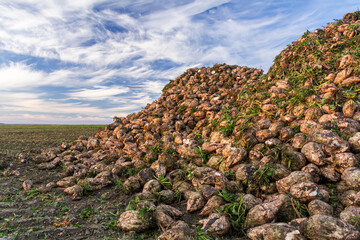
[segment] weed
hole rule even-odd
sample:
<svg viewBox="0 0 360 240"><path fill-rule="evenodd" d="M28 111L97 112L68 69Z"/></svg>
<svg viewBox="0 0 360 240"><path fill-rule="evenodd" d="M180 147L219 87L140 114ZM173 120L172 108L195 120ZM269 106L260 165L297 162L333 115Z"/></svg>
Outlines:
<svg viewBox="0 0 360 240"><path fill-rule="evenodd" d="M249 93L250 95L250 91L249 89L245 89L239 92L237 101L239 101L241 99L248 99Z"/></svg>
<svg viewBox="0 0 360 240"><path fill-rule="evenodd" d="M222 197L226 202L233 202L237 200L237 199L239 197L234 194L228 193L226 189L223 189L222 191L218 193L218 196Z"/></svg>
<svg viewBox="0 0 360 240"><path fill-rule="evenodd" d="M203 141L201 132L193 131L194 136L195 134L195 139L199 144L203 144L204 141Z"/></svg>
<svg viewBox="0 0 360 240"><path fill-rule="evenodd" d="M329 184L327 185L330 190L329 192L330 196L330 202L333 207L336 207L339 203L339 198L337 194L336 195L336 190L335 185L331 184Z"/></svg>
<svg viewBox="0 0 360 240"><path fill-rule="evenodd" d="M43 201L46 200L50 202L53 202L57 200L60 194L55 192L49 192L51 193L46 193L44 196Z"/></svg>
<svg viewBox="0 0 360 240"><path fill-rule="evenodd" d="M355 31L356 32L359 27L359 25L355 24L351 24L348 26L348 30L351 31Z"/></svg>
<svg viewBox="0 0 360 240"><path fill-rule="evenodd" d="M288 169L291 169L291 165L293 162L292 160L297 158L297 157L296 153L289 151L282 151L281 154L282 163L285 165L286 164Z"/></svg>
<svg viewBox="0 0 360 240"><path fill-rule="evenodd" d="M193 178L193 174L191 170L186 170L185 173L185 179L189 180L190 182Z"/></svg>
<svg viewBox="0 0 360 240"><path fill-rule="evenodd" d="M184 113L187 108L187 106L183 105L182 105L178 108L177 112L180 114L184 114Z"/></svg>
<svg viewBox="0 0 360 240"><path fill-rule="evenodd" d="M352 214L350 218L349 223L353 225L357 228L359 229L360 227L360 215L358 215Z"/></svg>
<svg viewBox="0 0 360 240"><path fill-rule="evenodd" d="M346 91L344 91L343 96L348 99L353 99L357 97L358 93L354 91L350 90Z"/></svg>
<svg viewBox="0 0 360 240"><path fill-rule="evenodd" d="M210 240L214 239L210 232L209 232L202 230L200 226L197 226L195 230L196 232L196 234L195 239L198 240Z"/></svg>
<svg viewBox="0 0 360 240"><path fill-rule="evenodd" d="M155 179L159 181L162 186L164 186L164 188L169 189L172 187L172 184L170 180L165 176L164 177L162 173L159 177L154 176Z"/></svg>
<svg viewBox="0 0 360 240"><path fill-rule="evenodd" d="M130 200L130 201L125 209L126 211L131 210L136 210L137 208L137 204L141 201L137 195L135 198L135 199Z"/></svg>
<svg viewBox="0 0 360 240"><path fill-rule="evenodd" d="M355 11L354 14L356 15L357 19L360 19L360 11L358 10L359 11Z"/></svg>
<svg viewBox="0 0 360 240"><path fill-rule="evenodd" d="M310 45L310 42L307 40L305 40L301 42L302 47L303 46L307 46Z"/></svg>
<svg viewBox="0 0 360 240"><path fill-rule="evenodd" d="M300 104L306 102L306 97L313 95L315 92L315 90L314 89L304 88L293 89L294 95L293 93L292 98L290 98L288 102L291 104L289 105L295 106Z"/></svg>
<svg viewBox="0 0 360 240"><path fill-rule="evenodd" d="M89 196L91 191L93 191L93 189L87 184L85 183L81 185L83 188L83 192L84 196Z"/></svg>
<svg viewBox="0 0 360 240"><path fill-rule="evenodd" d="M155 146L150 146L149 149L153 152L157 153L157 154L161 153L162 149L161 150L161 146L157 145L153 145Z"/></svg>
<svg viewBox="0 0 360 240"><path fill-rule="evenodd" d="M335 133L339 135L340 135L340 132L341 130L337 124L337 122L336 121L332 121L332 126L331 130Z"/></svg>
<svg viewBox="0 0 360 240"><path fill-rule="evenodd" d="M218 121L220 120L218 119L214 119L209 121L210 125L213 130L217 129L218 125L219 125Z"/></svg>
<svg viewBox="0 0 360 240"><path fill-rule="evenodd" d="M239 125L237 127L237 134L239 134L239 136L242 136L246 131L247 130L251 128L254 123L251 121L251 117L247 115L243 115L245 116L240 116L240 119L243 121L240 121Z"/></svg>
<svg viewBox="0 0 360 240"><path fill-rule="evenodd" d="M57 214L59 218L60 217L67 213L70 209L70 207L66 206L62 207L62 208L57 210ZM60 203L60 205L59 208L61 205Z"/></svg>
<svg viewBox="0 0 360 240"><path fill-rule="evenodd" d="M231 169L229 169L223 172L223 174L230 180L235 180L236 176L235 177L235 172ZM220 159L223 160L223 158ZM219 164L221 163L220 161Z"/></svg>
<svg viewBox="0 0 360 240"><path fill-rule="evenodd" d="M128 168L125 174L127 177L130 177L135 175L142 170L142 167L136 167L132 168Z"/></svg>
<svg viewBox="0 0 360 240"><path fill-rule="evenodd" d="M4 239L9 239L11 238L6 238L8 237L12 234L14 234L9 232L7 231L3 231L5 232L0 232L0 237L3 238L4 236ZM17 239L18 232L17 231L16 235L11 236L14 237L10 239Z"/></svg>
<svg viewBox="0 0 360 240"><path fill-rule="evenodd" d="M117 189L121 191L124 191L125 189L124 185L123 184L122 180L115 180L114 184L115 182L115 189Z"/></svg>
<svg viewBox="0 0 360 240"><path fill-rule="evenodd" d="M91 217L94 213L92 209L88 207L86 208L82 210L81 209L80 215L82 219L87 219Z"/></svg>
<svg viewBox="0 0 360 240"><path fill-rule="evenodd" d="M269 148L271 156L275 159L273 160L276 161L280 160L280 153L281 155L280 145L276 145L274 146L273 146Z"/></svg>
<svg viewBox="0 0 360 240"><path fill-rule="evenodd" d="M350 137L351 136L340 135L340 137L346 141L348 141Z"/></svg>
<svg viewBox="0 0 360 240"><path fill-rule="evenodd" d="M267 163L260 169L255 171L255 172L253 176L255 183L257 187L258 194L261 192L260 187L263 186L268 187L275 174L275 170L271 164Z"/></svg>
<svg viewBox="0 0 360 240"><path fill-rule="evenodd" d="M155 209L154 209L150 207L143 207L139 209L138 210L138 215L139 219L140 219L151 222L153 217L153 213Z"/></svg>
<svg viewBox="0 0 360 240"><path fill-rule="evenodd" d="M117 227L117 220L110 220L109 222L105 224L105 228L108 229L115 230L119 229Z"/></svg>
<svg viewBox="0 0 360 240"><path fill-rule="evenodd" d="M302 38L303 36L304 38L308 36L310 33L310 31L308 30L303 34Z"/></svg>
<svg viewBox="0 0 360 240"><path fill-rule="evenodd" d="M34 212L31 217L37 218L38 217L45 217L45 214L43 213Z"/></svg>
<svg viewBox="0 0 360 240"><path fill-rule="evenodd" d="M343 23L341 19L332 19L336 22L336 26L339 26Z"/></svg>
<svg viewBox="0 0 360 240"><path fill-rule="evenodd" d="M182 198L182 193L176 189L175 190L175 194L176 202L180 202Z"/></svg>
<svg viewBox="0 0 360 240"><path fill-rule="evenodd" d="M300 131L300 126L292 125L289 127L293 130L294 134L301 132Z"/></svg>
<svg viewBox="0 0 360 240"><path fill-rule="evenodd" d="M174 83L174 80L169 80L169 83L165 85L163 89L162 90L163 94L165 92L172 87L173 87Z"/></svg>
<svg viewBox="0 0 360 240"><path fill-rule="evenodd" d="M236 125L236 121L234 120L229 121L228 119L228 123L225 127L221 127L220 130L221 131L222 131L225 137L226 137L230 136L233 132L234 129Z"/></svg>
<svg viewBox="0 0 360 240"><path fill-rule="evenodd" d="M159 233L155 232L156 233L152 232L148 232L150 233L134 233L130 234L130 239L129 236L127 236L120 239L125 239L142 240L153 239L157 239L159 235ZM116 239L118 240L121 238Z"/></svg>
<svg viewBox="0 0 360 240"><path fill-rule="evenodd" d="M258 116L262 111L262 105L261 101L257 100L255 100L251 102L250 107L247 108L247 114L251 116Z"/></svg>
<svg viewBox="0 0 360 240"><path fill-rule="evenodd" d="M126 211L131 210L139 210L138 203L142 202L143 201L154 201L154 199L140 200L140 199L137 195L134 199L130 200L128 204L125 209Z"/></svg>
<svg viewBox="0 0 360 240"><path fill-rule="evenodd" d="M13 233L6 231L4 232L0 232L0 237L5 237L5 239L10 239L10 238L6 238L11 235L11 240L12 239L16 240L17 238L18 240L18 236L20 233L19 231L11 232Z"/></svg>
<svg viewBox="0 0 360 240"><path fill-rule="evenodd" d="M0 237L6 237L10 234L6 231L2 232L0 232Z"/></svg>
<svg viewBox="0 0 360 240"><path fill-rule="evenodd" d="M225 160L223 159L225 158L221 157L220 158L216 164L218 166ZM221 169L220 169L224 174L225 172L225 168L221 166Z"/></svg>
<svg viewBox="0 0 360 240"><path fill-rule="evenodd" d="M165 149L164 153L170 156L174 156L178 155L178 154L175 149L171 148L173 147L169 147Z"/></svg>
<svg viewBox="0 0 360 240"><path fill-rule="evenodd" d="M41 191L37 189L32 189L24 195L26 195L25 201L26 200L28 200L33 198L41 194Z"/></svg>
<svg viewBox="0 0 360 240"><path fill-rule="evenodd" d="M195 151L200 154L202 159L203 159L203 164L207 163L207 161L208 161L210 157L207 153L203 152L200 146L196 146L198 147L195 147Z"/></svg>
<svg viewBox="0 0 360 240"><path fill-rule="evenodd" d="M87 177L93 178L99 173L95 170L90 170L87 175L89 176Z"/></svg>
<svg viewBox="0 0 360 240"><path fill-rule="evenodd" d="M220 212L227 213L230 217L230 222L233 228L244 235L245 234L244 230L244 226L246 214L246 205L243 201L242 197L239 197L232 203L224 206L220 208Z"/></svg>
<svg viewBox="0 0 360 240"><path fill-rule="evenodd" d="M298 218L302 218L310 216L309 215L308 210L306 205L302 203L298 200L293 198L290 198L293 208L294 209L296 214Z"/></svg>

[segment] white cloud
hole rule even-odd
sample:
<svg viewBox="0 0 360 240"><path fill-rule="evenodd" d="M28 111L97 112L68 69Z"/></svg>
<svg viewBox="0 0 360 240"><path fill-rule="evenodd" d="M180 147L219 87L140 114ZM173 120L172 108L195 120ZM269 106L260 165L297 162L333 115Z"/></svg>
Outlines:
<svg viewBox="0 0 360 240"><path fill-rule="evenodd" d="M98 86L100 87L95 87L95 89L81 89L74 92L72 92L68 94L71 98L75 99L94 100L110 100L119 96L116 95L127 93L131 90L130 89L126 87L120 88L122 87L110 87Z"/></svg>
<svg viewBox="0 0 360 240"><path fill-rule="evenodd" d="M84 87L91 87L102 84L110 79L119 76L119 69L111 69L101 68L101 69L84 66L85 67L75 67L66 69L62 69L51 72L47 74L47 78L49 82L53 85L58 86L62 86L70 88L79 87L77 88Z"/></svg>
<svg viewBox="0 0 360 240"><path fill-rule="evenodd" d="M40 86L61 86L66 88L85 87L92 87L106 82L115 77L124 76L119 69L99 69L88 67L75 67L67 69L61 69L48 73L41 70L35 70L32 65L28 65L22 62L11 62L8 64L4 64L0 65L0 90L15 90L34 89Z"/></svg>
<svg viewBox="0 0 360 240"><path fill-rule="evenodd" d="M11 63L8 65L4 65L4 64L0 66L0 90L15 90L32 87L41 85L45 75L42 71L34 71L31 67L26 65L22 63Z"/></svg>
<svg viewBox="0 0 360 240"><path fill-rule="evenodd" d="M144 91L150 93L160 94L161 92L164 87L164 82L160 81L145 81L143 84Z"/></svg>

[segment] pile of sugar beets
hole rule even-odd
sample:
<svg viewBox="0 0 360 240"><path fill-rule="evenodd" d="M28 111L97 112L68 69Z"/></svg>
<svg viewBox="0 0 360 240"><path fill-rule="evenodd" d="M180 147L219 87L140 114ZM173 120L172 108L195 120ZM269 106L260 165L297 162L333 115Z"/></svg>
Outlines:
<svg viewBox="0 0 360 240"><path fill-rule="evenodd" d="M268 240L283 239L291 240L308 239L355 240L360 239L360 18L360 12L346 13L343 19L311 32L307 32L280 53L267 74L259 69L222 64L206 67L190 69L166 85L160 98L136 113L118 119L91 138L80 138L73 144L63 143L61 147L44 150L36 159L41 169L51 169L61 165L66 176L55 184L76 200L81 199L84 190L94 191L117 184L122 187L124 193L133 197L131 210L124 210L116 225L124 231L140 232L158 228L163 232L157 239L196 239L201 231L202 236L225 238L264 239ZM200 220L195 222L187 221L190 216ZM49 183L48 188L55 187Z"/></svg>

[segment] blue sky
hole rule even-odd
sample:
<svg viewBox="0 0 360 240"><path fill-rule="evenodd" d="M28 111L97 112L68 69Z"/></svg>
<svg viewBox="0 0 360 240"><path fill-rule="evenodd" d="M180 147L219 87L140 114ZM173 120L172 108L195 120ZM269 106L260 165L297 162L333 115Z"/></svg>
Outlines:
<svg viewBox="0 0 360 240"><path fill-rule="evenodd" d="M223 63L262 68L267 71L276 55L285 47L300 36L307 30L313 31L336 19L340 19L345 13L360 10L360 1L348 0L302 0L247 0L158 0L154 1L132 0L107 1L103 0L0 0L0 123L67 124L76 124L111 123L114 116L123 116L137 111L159 97L163 86L190 67L211 66L216 63Z"/></svg>

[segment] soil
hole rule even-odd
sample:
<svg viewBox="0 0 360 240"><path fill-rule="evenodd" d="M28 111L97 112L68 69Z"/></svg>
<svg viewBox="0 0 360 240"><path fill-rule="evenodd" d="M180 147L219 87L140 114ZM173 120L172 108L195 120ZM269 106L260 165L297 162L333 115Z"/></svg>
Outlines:
<svg viewBox="0 0 360 240"><path fill-rule="evenodd" d="M19 171L20 176L0 177L0 233L1 239L110 239L127 238L116 226L116 222L119 216L119 213L123 211L130 199L118 190L113 188L105 188L99 191L87 193L80 201L72 201L70 197L65 195L62 189L55 189L47 193L42 193L36 188L46 183L59 180L61 177L57 169L53 171L39 171L33 161L25 164L15 163L8 159L7 163L11 164L11 169ZM25 192L22 187L22 182L27 179L31 179L34 185L29 191Z"/></svg>

